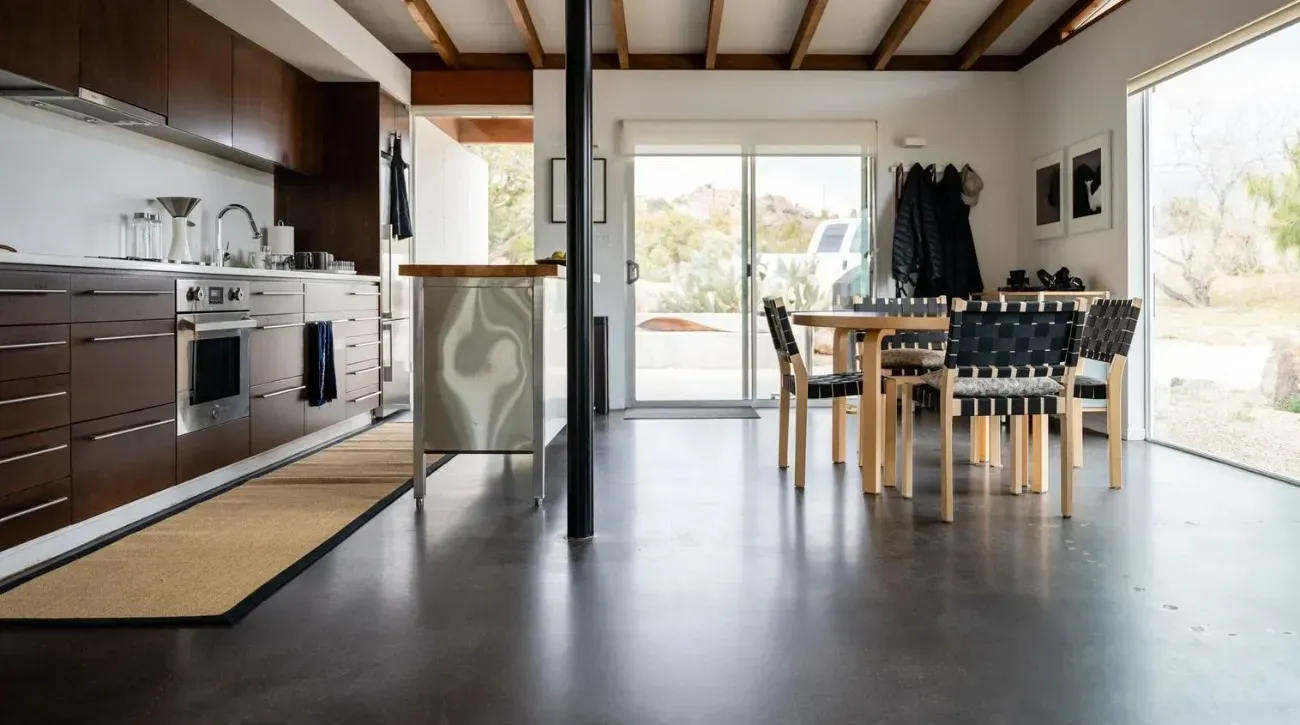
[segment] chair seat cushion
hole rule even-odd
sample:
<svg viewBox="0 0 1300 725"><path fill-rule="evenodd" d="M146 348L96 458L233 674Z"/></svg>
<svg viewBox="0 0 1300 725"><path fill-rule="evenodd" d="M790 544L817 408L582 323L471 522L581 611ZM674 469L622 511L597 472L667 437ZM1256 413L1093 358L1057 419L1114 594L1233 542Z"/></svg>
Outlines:
<svg viewBox="0 0 1300 725"><path fill-rule="evenodd" d="M842 397L857 396L862 394L863 380L861 373L855 372L847 372L808 376L808 399L825 399ZM792 375L787 375L784 382L786 391L792 394L797 394L796 378Z"/></svg>
<svg viewBox="0 0 1300 725"><path fill-rule="evenodd" d="M945 351L928 349L890 349L881 351L881 369L904 368L922 368L935 369L943 366L945 359Z"/></svg>
<svg viewBox="0 0 1300 725"><path fill-rule="evenodd" d="M953 390L955 397L1029 397L1056 396L1061 392L1062 385L1052 378L1042 377L1007 377L973 378L960 377L955 379ZM946 371L942 369L928 373L921 378L924 383L937 389L941 388L942 379Z"/></svg>
<svg viewBox="0 0 1300 725"><path fill-rule="evenodd" d="M1075 396L1082 399L1097 400L1107 400L1107 385L1106 381L1100 379L1084 376L1076 376L1075 381Z"/></svg>
<svg viewBox="0 0 1300 725"><path fill-rule="evenodd" d="M953 415L963 417L992 416L1047 415L1057 415L1064 412L1062 402L1064 398L1054 396L954 397ZM913 400L925 408L932 410L940 410L941 396L939 388L925 383L913 387Z"/></svg>

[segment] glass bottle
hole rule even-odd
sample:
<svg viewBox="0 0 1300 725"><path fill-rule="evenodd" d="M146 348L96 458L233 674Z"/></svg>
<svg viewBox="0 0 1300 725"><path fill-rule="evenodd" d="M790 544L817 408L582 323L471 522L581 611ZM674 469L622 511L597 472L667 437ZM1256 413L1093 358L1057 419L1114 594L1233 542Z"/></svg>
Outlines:
<svg viewBox="0 0 1300 725"><path fill-rule="evenodd" d="M134 258L148 257L149 252L149 222L147 213L138 212L133 215L127 240L123 253L123 257Z"/></svg>
<svg viewBox="0 0 1300 725"><path fill-rule="evenodd" d="M162 221L160 215L153 213L147 215L149 223L148 242L148 250L146 256L148 259L162 261L164 255L162 236Z"/></svg>

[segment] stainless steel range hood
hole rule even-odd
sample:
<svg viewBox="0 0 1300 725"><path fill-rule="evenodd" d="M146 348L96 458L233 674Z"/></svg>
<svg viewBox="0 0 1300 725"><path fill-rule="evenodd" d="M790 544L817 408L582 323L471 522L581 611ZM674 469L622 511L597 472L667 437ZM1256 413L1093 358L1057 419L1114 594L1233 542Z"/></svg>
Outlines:
<svg viewBox="0 0 1300 725"><path fill-rule="evenodd" d="M31 88L0 90L0 97L5 98L82 121L122 127L140 127L163 126L168 120L163 116L84 88L79 88L75 94L55 89Z"/></svg>

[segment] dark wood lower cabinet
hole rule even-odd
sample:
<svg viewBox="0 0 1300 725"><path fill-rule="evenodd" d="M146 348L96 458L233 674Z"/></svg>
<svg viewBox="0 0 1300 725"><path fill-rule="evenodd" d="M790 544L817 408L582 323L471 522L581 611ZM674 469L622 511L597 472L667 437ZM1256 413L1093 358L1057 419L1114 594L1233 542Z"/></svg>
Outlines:
<svg viewBox="0 0 1300 725"><path fill-rule="evenodd" d="M70 375L54 375L45 377L0 382L0 439L68 425L70 405Z"/></svg>
<svg viewBox="0 0 1300 725"><path fill-rule="evenodd" d="M0 550L12 547L69 525L72 521L71 514L70 479L66 479L26 489L0 498Z"/></svg>
<svg viewBox="0 0 1300 725"><path fill-rule="evenodd" d="M300 438L305 434L306 388L305 381L300 377L254 386L250 391L251 453L255 455Z"/></svg>
<svg viewBox="0 0 1300 725"><path fill-rule="evenodd" d="M169 487L176 483L176 407L172 404L72 425L73 521L81 521Z"/></svg>
<svg viewBox="0 0 1300 725"><path fill-rule="evenodd" d="M371 412L378 407L381 401L381 390L378 384L372 386L347 393L347 417L358 415Z"/></svg>
<svg viewBox="0 0 1300 725"><path fill-rule="evenodd" d="M304 372L306 328L302 314L261 315L257 320L259 326L250 333L250 383L255 386L270 382L302 376Z"/></svg>
<svg viewBox="0 0 1300 725"><path fill-rule="evenodd" d="M185 482L250 457L250 420L246 417L228 423L199 430L176 438L176 477L179 482Z"/></svg>
<svg viewBox="0 0 1300 725"><path fill-rule="evenodd" d="M75 324L71 326L72 418L78 422L175 402L177 396L175 322L173 318L163 320Z"/></svg>
<svg viewBox="0 0 1300 725"><path fill-rule="evenodd" d="M0 327L0 380L7 380L69 373L69 325L41 325L28 326Z"/></svg>
<svg viewBox="0 0 1300 725"><path fill-rule="evenodd" d="M70 476L69 428L63 427L7 439L0 440L0 496L8 495L38 485L66 478Z"/></svg>

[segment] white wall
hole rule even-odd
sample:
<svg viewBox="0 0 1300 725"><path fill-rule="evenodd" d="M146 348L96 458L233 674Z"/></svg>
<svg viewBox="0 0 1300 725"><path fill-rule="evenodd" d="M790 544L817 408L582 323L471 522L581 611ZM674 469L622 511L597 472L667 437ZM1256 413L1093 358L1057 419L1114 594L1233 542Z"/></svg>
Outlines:
<svg viewBox="0 0 1300 725"><path fill-rule="evenodd" d="M1106 289L1123 296L1142 296L1144 287L1140 184L1130 181L1140 181L1140 125L1128 114L1127 81L1292 2L1292 0L1135 0L1019 72L1021 137L1019 148L1020 185L1019 234L1021 263L1028 269L1069 267L1073 273L1084 277L1091 287ZM1033 159L1109 129L1112 133L1113 226L1110 230L1040 242L1033 239L1033 197L1029 170ZM1126 387L1128 438L1145 437L1144 352L1135 344Z"/></svg>
<svg viewBox="0 0 1300 725"><path fill-rule="evenodd" d="M986 284L998 282L1017 261L1018 85L1015 74L958 73L706 72L596 71L594 81L594 139L598 156L608 158L609 224L595 226L593 270L604 280L595 286L594 313L611 317L611 404L618 409L625 406L627 389L627 312L631 290L622 283L629 241L624 197L630 166L615 153L617 125L620 120L800 120L868 119L878 121L880 132L877 187L878 233L882 250L879 268L887 271L892 230L892 177L887 167L898 162L972 164L987 184L979 205L972 210L972 227ZM564 156L564 90L562 70L534 72L534 127L536 170L536 250L539 257L566 246L564 225L549 223L550 158ZM929 146L921 150L901 149L898 144L904 136L926 136Z"/></svg>
<svg viewBox="0 0 1300 725"><path fill-rule="evenodd" d="M489 169L486 161L454 140L427 118L415 117L415 164L414 222L417 230L415 259L422 263L451 264L485 264L489 262Z"/></svg>
<svg viewBox="0 0 1300 725"><path fill-rule="evenodd" d="M118 128L94 126L7 101L0 101L0 241L23 252L68 255L120 255L126 221L131 213L145 210L149 200L159 196L194 196L203 200L192 218L199 226L191 231L191 243L200 238L206 250L215 242L215 214L229 202L247 205L262 228L273 224L273 176ZM242 220L226 225L227 239L236 254L256 248ZM152 210L164 216L164 243L170 239L170 219L155 202Z"/></svg>

